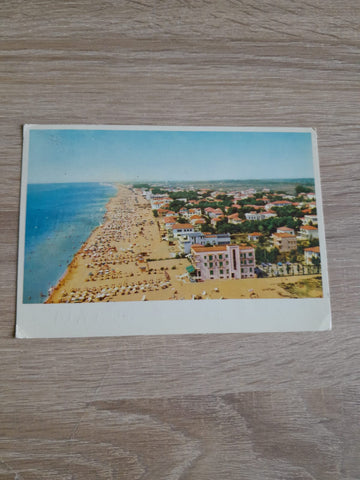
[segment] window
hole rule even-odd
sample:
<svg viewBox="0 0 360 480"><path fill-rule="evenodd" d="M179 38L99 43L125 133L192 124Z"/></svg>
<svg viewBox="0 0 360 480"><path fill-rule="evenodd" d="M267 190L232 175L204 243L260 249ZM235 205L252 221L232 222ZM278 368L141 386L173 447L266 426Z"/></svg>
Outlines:
<svg viewBox="0 0 360 480"><path fill-rule="evenodd" d="M223 262L219 262L219 266L222 267L223 266Z"/></svg>
<svg viewBox="0 0 360 480"><path fill-rule="evenodd" d="M204 259L207 259L207 256L205 254Z"/></svg>
<svg viewBox="0 0 360 480"><path fill-rule="evenodd" d="M241 273L244 273L244 268L241 268Z"/></svg>
<svg viewBox="0 0 360 480"><path fill-rule="evenodd" d="M222 254L220 254L219 257L219 259L222 259Z"/></svg>
<svg viewBox="0 0 360 480"><path fill-rule="evenodd" d="M252 257L252 253L251 252L247 255L250 257Z"/></svg>
<svg viewBox="0 0 360 480"><path fill-rule="evenodd" d="M203 265L207 267L207 263L203 263L205 264Z"/></svg>
<svg viewBox="0 0 360 480"><path fill-rule="evenodd" d="M223 270L220 270L220 275L223 275Z"/></svg>
<svg viewBox="0 0 360 480"><path fill-rule="evenodd" d="M227 268L226 273L229 274L229 269L228 270Z"/></svg>
<svg viewBox="0 0 360 480"><path fill-rule="evenodd" d="M211 269L213 266L213 262L209 262L211 263L209 265Z"/></svg>
<svg viewBox="0 0 360 480"><path fill-rule="evenodd" d="M211 254L209 257L209 260L213 260L213 256Z"/></svg>
<svg viewBox="0 0 360 480"><path fill-rule="evenodd" d="M213 275L214 274L213 270L210 270L210 275Z"/></svg>
<svg viewBox="0 0 360 480"><path fill-rule="evenodd" d="M252 272L252 268L250 266L249 271Z"/></svg>

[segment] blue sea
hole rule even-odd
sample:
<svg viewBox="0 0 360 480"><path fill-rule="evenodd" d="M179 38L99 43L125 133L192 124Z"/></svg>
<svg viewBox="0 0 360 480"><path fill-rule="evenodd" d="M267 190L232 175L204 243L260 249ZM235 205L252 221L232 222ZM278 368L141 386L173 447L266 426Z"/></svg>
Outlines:
<svg viewBox="0 0 360 480"><path fill-rule="evenodd" d="M43 303L48 295L48 289L56 284L61 277L72 260L74 255L96 227L102 223L106 209L106 205L109 200L116 192L116 187L110 184L94 183L69 183L65 184L28 184L27 196L24 279L23 303Z"/></svg>

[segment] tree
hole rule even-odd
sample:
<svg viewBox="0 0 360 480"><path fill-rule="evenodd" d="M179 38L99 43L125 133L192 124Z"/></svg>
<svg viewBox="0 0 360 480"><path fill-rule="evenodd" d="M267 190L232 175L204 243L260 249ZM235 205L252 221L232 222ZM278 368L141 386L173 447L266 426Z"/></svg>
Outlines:
<svg viewBox="0 0 360 480"><path fill-rule="evenodd" d="M213 226L209 224L202 224L200 228L201 232L206 233L215 233L215 230Z"/></svg>
<svg viewBox="0 0 360 480"><path fill-rule="evenodd" d="M184 217L180 216L177 220L178 223L183 224L187 223L187 221Z"/></svg>
<svg viewBox="0 0 360 480"><path fill-rule="evenodd" d="M184 208L185 202L183 201L177 200L173 200L169 205L169 209L176 212L180 212L179 211L183 206Z"/></svg>
<svg viewBox="0 0 360 480"><path fill-rule="evenodd" d="M154 217L157 218L158 216L158 212L155 208L154 210L152 210Z"/></svg>
<svg viewBox="0 0 360 480"><path fill-rule="evenodd" d="M300 185L296 185L295 190L296 195L299 195L301 193L308 193L312 191L312 188L304 185L298 184Z"/></svg>
<svg viewBox="0 0 360 480"><path fill-rule="evenodd" d="M258 241L259 245L263 245L265 244L267 239L266 237L262 235L262 236L259 237Z"/></svg>
<svg viewBox="0 0 360 480"><path fill-rule="evenodd" d="M319 246L319 239L315 238L311 238L309 241L309 247L314 247Z"/></svg>
<svg viewBox="0 0 360 480"><path fill-rule="evenodd" d="M231 215L235 213L238 213L239 209L238 211L238 208L234 207L230 207L227 212L228 215Z"/></svg>
<svg viewBox="0 0 360 480"><path fill-rule="evenodd" d="M274 211L277 213L278 217L302 217L303 215L302 211L292 205L286 205L288 206L278 207L274 207Z"/></svg>
<svg viewBox="0 0 360 480"><path fill-rule="evenodd" d="M321 261L319 257L315 256L312 256L311 260L312 264L316 267L316 273L319 273Z"/></svg>
<svg viewBox="0 0 360 480"><path fill-rule="evenodd" d="M297 253L295 249L290 251L290 261L291 263L295 263L297 260Z"/></svg>

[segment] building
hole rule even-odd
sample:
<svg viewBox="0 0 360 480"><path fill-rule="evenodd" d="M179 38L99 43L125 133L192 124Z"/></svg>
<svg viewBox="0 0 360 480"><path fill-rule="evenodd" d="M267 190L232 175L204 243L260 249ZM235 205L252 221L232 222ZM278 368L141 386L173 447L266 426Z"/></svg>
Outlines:
<svg viewBox="0 0 360 480"><path fill-rule="evenodd" d="M236 224L234 225L240 224L244 221L243 220L239 218L239 214L237 213L233 213L235 214L228 215L228 223L231 224Z"/></svg>
<svg viewBox="0 0 360 480"><path fill-rule="evenodd" d="M189 233L194 233L194 226L190 224L186 223L182 224L183 223L176 223L171 226L172 234L174 238L178 238L179 236L188 234Z"/></svg>
<svg viewBox="0 0 360 480"><path fill-rule="evenodd" d="M250 221L259 220L260 214L255 211L250 211L252 212L245 213L245 216L246 220Z"/></svg>
<svg viewBox="0 0 360 480"><path fill-rule="evenodd" d="M165 217L164 220L164 225L166 229L170 229L171 227L177 223L177 219L173 217Z"/></svg>
<svg viewBox="0 0 360 480"><path fill-rule="evenodd" d="M178 239L179 245L181 252L185 254L189 254L191 250L191 246L196 244L202 246L206 246L223 245L230 244L231 241L230 234L210 234L198 232L190 233L189 234L180 236Z"/></svg>
<svg viewBox="0 0 360 480"><path fill-rule="evenodd" d="M201 219L195 220L193 223L196 230L201 230L202 226L206 224L206 220L202 218Z"/></svg>
<svg viewBox="0 0 360 480"><path fill-rule="evenodd" d="M275 233L272 235L274 247L278 248L279 252L282 253L286 253L296 249L297 247L297 241L296 236L288 233Z"/></svg>
<svg viewBox="0 0 360 480"><path fill-rule="evenodd" d="M255 268L255 254L254 247L243 245L230 245L206 247L199 245L193 245L191 248L192 263L195 270L194 275L197 280L224 279L234 279L251 278L255 276L254 270Z"/></svg>
<svg viewBox="0 0 360 480"><path fill-rule="evenodd" d="M199 215L196 214L192 215L189 219L190 223L194 225L196 221L201 219L203 218Z"/></svg>
<svg viewBox="0 0 360 480"><path fill-rule="evenodd" d="M318 233L318 228L313 226L308 225L304 225L300 227L300 238L302 239L311 240L309 239L319 238Z"/></svg>
<svg viewBox="0 0 360 480"><path fill-rule="evenodd" d="M277 200L279 201L274 201L269 203L265 205L265 210L270 210L275 207L283 207L292 205L292 202L291 202L287 200Z"/></svg>
<svg viewBox="0 0 360 480"><path fill-rule="evenodd" d="M309 265L313 264L312 263L312 259L315 258L319 258L320 260L320 247L319 246L306 248L305 247L304 252L305 263Z"/></svg>
<svg viewBox="0 0 360 480"><path fill-rule="evenodd" d="M190 208L188 211L189 216L197 215L201 216L202 213L201 208Z"/></svg>
<svg viewBox="0 0 360 480"><path fill-rule="evenodd" d="M305 216L304 214L304 219L303 223L306 225L310 224L315 225L317 225L318 222L317 215L307 214Z"/></svg>
<svg viewBox="0 0 360 480"><path fill-rule="evenodd" d="M277 229L277 233L286 233L291 235L295 235L295 230L291 228L284 226L282 227L278 227Z"/></svg>
<svg viewBox="0 0 360 480"><path fill-rule="evenodd" d="M219 223L224 220L224 216L222 215L223 216L216 217L211 219L211 225L215 227L219 224L217 223Z"/></svg>
<svg viewBox="0 0 360 480"><path fill-rule="evenodd" d="M251 241L258 241L261 236L262 238L263 234L260 232L253 232L248 234L248 240Z"/></svg>
<svg viewBox="0 0 360 480"><path fill-rule="evenodd" d="M277 215L275 211L270 210L268 211L264 211L258 212L254 211L247 213L245 213L245 216L246 220L264 220L272 217L276 217Z"/></svg>

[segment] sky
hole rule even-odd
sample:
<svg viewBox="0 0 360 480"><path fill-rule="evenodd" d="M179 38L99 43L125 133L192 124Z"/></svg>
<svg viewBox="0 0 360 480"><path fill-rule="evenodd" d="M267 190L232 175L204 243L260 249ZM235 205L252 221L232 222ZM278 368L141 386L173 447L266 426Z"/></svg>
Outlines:
<svg viewBox="0 0 360 480"><path fill-rule="evenodd" d="M36 129L30 129L28 167L28 183L91 182L133 182L187 180L191 181L235 179L269 179L314 178L311 133L276 132L155 131L135 130Z"/></svg>

